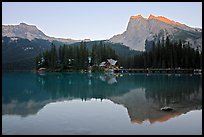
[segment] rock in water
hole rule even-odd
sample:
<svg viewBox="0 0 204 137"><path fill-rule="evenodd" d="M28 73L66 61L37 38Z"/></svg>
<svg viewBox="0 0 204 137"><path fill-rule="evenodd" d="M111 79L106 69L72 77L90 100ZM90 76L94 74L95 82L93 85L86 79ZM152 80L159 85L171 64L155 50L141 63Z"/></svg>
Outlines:
<svg viewBox="0 0 204 137"><path fill-rule="evenodd" d="M161 110L164 111L172 111L173 109L173 108L165 106L166 107L162 107Z"/></svg>

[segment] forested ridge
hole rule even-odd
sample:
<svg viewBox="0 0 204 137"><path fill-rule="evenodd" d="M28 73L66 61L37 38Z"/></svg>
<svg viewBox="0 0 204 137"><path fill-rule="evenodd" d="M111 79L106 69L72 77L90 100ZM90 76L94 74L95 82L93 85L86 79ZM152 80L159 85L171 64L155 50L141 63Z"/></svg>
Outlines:
<svg viewBox="0 0 204 137"><path fill-rule="evenodd" d="M79 46L70 46L64 45L57 48L52 42L51 50L41 53L36 58L36 68L44 67L53 70L59 69L62 70L70 70L68 69L77 70L87 70L88 66L97 66L103 61L105 61L110 58L117 60L117 66L125 68L160 68L188 68L197 69L202 67L202 52L200 53L198 49L191 48L189 43L185 44L181 40L177 41L172 41L167 37L165 40L164 38L160 41L152 43L151 49L135 54L131 56L117 54L114 49L110 48L109 43L102 42L94 44L91 50L88 50L87 45L86 47L86 42L81 42Z"/></svg>

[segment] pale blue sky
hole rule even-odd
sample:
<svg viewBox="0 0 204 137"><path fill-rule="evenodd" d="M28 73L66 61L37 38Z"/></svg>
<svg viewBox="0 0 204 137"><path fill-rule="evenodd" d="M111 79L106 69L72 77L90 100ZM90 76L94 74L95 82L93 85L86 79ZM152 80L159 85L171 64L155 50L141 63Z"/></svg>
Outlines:
<svg viewBox="0 0 204 137"><path fill-rule="evenodd" d="M35 25L47 35L50 36L63 38L82 39L89 38L92 40L108 39L114 35L124 32L126 29L130 16L140 14L147 18L151 14L158 16L164 16L172 20L174 20L192 27L197 27L202 28L202 3L200 2L146 2L92 2L59 2L61 3L53 2L36 3L30 2L25 3L23 2L2 2L2 24L18 24L22 22L29 24Z"/></svg>

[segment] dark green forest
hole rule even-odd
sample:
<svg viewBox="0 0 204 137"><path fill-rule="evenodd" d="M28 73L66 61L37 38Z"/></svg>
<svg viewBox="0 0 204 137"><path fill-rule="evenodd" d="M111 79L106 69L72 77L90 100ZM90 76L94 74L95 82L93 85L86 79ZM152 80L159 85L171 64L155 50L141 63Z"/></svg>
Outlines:
<svg viewBox="0 0 204 137"><path fill-rule="evenodd" d="M177 41L169 41L171 40L167 37L165 41L164 38L160 41L160 40L156 43L153 41L151 49L147 51L147 50L140 55L136 55L132 58L129 58L130 62L129 60L130 65L126 67L133 68L182 68L187 69L191 68L193 69L202 67L202 51L200 54L198 48L197 49L191 48L189 42L185 44L180 39L177 43Z"/></svg>
<svg viewBox="0 0 204 137"><path fill-rule="evenodd" d="M86 70L88 66L92 66L94 65L96 66L102 62L109 58L117 59L118 57L115 52L110 46L105 44L101 42L98 45L97 43L92 47L91 51L87 49L86 42L81 42L79 46L69 46L65 45L61 46L58 47L53 44L51 46L51 50L45 51L47 52L40 53L40 55L36 57L36 65L37 69L41 67L49 68L49 69L53 70L58 69L63 70L67 69L78 70Z"/></svg>
<svg viewBox="0 0 204 137"><path fill-rule="evenodd" d="M152 42L152 45L150 49L130 56L128 55L117 54L114 49L111 48L108 43L103 42L95 43L91 49L87 48L86 42L82 42L77 46L69 46L65 45L61 46L57 46L52 43L50 50L44 52L39 54L36 58L36 69L43 67L47 68L51 70L87 70L88 66L97 66L103 61L105 61L110 58L117 60L117 66L125 68L182 68L190 69L188 68L196 69L202 67L202 52L200 53L197 49L191 48L189 43L185 44L180 39L178 42L172 41L167 37L167 38L157 42Z"/></svg>

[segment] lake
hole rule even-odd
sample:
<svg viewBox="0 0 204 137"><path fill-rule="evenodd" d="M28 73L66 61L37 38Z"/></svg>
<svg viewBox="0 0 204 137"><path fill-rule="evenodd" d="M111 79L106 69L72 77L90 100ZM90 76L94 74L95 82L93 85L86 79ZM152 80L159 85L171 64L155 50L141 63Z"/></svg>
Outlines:
<svg viewBox="0 0 204 137"><path fill-rule="evenodd" d="M2 79L2 134L75 134L79 135L100 134L125 134L123 135L133 134L202 134L202 75L176 74L126 74L117 74L113 75L101 73L51 73L39 74L32 72L3 72ZM165 106L173 107L173 111L166 112L160 109Z"/></svg>

